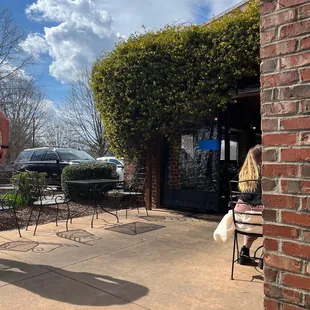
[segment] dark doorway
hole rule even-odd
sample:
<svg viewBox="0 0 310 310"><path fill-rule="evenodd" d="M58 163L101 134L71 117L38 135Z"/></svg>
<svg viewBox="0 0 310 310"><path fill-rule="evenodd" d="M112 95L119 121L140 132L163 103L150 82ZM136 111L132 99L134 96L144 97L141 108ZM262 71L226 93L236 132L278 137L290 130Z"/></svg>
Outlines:
<svg viewBox="0 0 310 310"><path fill-rule="evenodd" d="M229 191L229 181L235 178L238 178L238 173L244 161L249 149L257 144L261 144L261 126L260 103L260 98L258 94L254 96L239 98L237 103L230 105L226 111L221 114L222 132L220 167L220 205L219 209L221 213L226 213L228 209Z"/></svg>
<svg viewBox="0 0 310 310"><path fill-rule="evenodd" d="M171 187L169 183L169 179L172 173L169 168L171 149L170 143L166 140L164 141L163 154L163 175L161 204L166 207L188 210L194 212L217 213L227 213L227 208L229 195L228 190L228 182L232 179L236 177L249 149L256 144L261 143L261 132L260 99L258 93L257 95L238 98L236 103L229 106L226 111L222 112L220 116L209 123L199 130L184 130L181 135L179 155L178 171L179 181L177 186ZM208 146L204 148L201 144L201 141L207 141Z"/></svg>
<svg viewBox="0 0 310 310"><path fill-rule="evenodd" d="M184 130L180 137L180 149L178 153L178 170L171 172L169 169L169 165L172 148L167 139L164 142L164 158L163 162L164 166L162 204L167 207L175 207L185 209L194 212L217 212L218 207L219 189L219 166L220 150L218 146L219 136L219 124L217 118L203 128L196 130ZM178 182L177 186L171 186L170 180L176 172L178 175Z"/></svg>

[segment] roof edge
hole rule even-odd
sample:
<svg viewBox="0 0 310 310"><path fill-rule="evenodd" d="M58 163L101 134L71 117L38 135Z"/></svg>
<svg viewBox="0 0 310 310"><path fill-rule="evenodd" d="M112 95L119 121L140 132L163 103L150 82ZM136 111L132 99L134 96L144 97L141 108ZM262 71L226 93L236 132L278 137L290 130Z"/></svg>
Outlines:
<svg viewBox="0 0 310 310"><path fill-rule="evenodd" d="M220 18L234 10L240 7L241 7L247 3L251 1L252 0L244 0L236 4L228 9L217 15L206 21L205 24L208 24Z"/></svg>

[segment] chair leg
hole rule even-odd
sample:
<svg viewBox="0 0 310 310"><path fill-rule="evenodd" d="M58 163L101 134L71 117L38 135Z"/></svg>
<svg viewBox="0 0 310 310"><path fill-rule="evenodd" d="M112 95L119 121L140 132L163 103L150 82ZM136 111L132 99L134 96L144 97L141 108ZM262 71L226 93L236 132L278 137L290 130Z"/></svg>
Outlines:
<svg viewBox="0 0 310 310"><path fill-rule="evenodd" d="M91 228L93 228L94 217L96 212L97 212L96 207L94 207L94 208L91 220Z"/></svg>
<svg viewBox="0 0 310 310"><path fill-rule="evenodd" d="M70 216L70 212L69 203L65 203L67 204L67 214L66 227L66 231L68 231L68 224ZM72 217L71 219L71 224L72 222Z"/></svg>
<svg viewBox="0 0 310 310"><path fill-rule="evenodd" d="M56 226L58 226L58 220L59 210L59 206L57 202L56 203Z"/></svg>
<svg viewBox="0 0 310 310"><path fill-rule="evenodd" d="M135 202L137 206L137 210L139 214L140 213L139 208L139 203L137 203L137 199L135 199ZM140 195L137 197L138 199L141 198Z"/></svg>
<svg viewBox="0 0 310 310"><path fill-rule="evenodd" d="M26 224L25 230L27 231L28 229L29 224L33 213L33 211L35 207L33 206L31 210L30 215Z"/></svg>
<svg viewBox="0 0 310 310"><path fill-rule="evenodd" d="M143 195L142 203L145 208L147 216L149 216L147 206L145 201L145 197Z"/></svg>
<svg viewBox="0 0 310 310"><path fill-rule="evenodd" d="M36 222L35 231L34 229L34 234L33 234L35 237L36 232L40 217L42 209L42 207L40 207L39 210L38 216Z"/></svg>
<svg viewBox="0 0 310 310"><path fill-rule="evenodd" d="M229 279L234 280L234 271L235 257L236 247L237 239L237 235L238 234L234 233L234 241L233 248L232 259L231 274L231 278Z"/></svg>
<svg viewBox="0 0 310 310"><path fill-rule="evenodd" d="M21 235L20 228L18 221L17 215L16 212L15 207L13 207L13 211L15 219L17 229L18 229L19 236L22 237Z"/></svg>
<svg viewBox="0 0 310 310"><path fill-rule="evenodd" d="M126 202L124 203L126 212L126 220L128 217L128 199L127 198L123 200Z"/></svg>

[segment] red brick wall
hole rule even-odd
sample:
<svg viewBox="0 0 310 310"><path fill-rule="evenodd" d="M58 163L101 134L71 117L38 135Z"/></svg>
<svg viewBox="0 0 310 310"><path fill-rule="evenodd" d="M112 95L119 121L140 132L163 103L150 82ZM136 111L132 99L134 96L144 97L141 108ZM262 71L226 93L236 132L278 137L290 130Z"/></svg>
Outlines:
<svg viewBox="0 0 310 310"><path fill-rule="evenodd" d="M152 184L151 207L154 208L159 208L161 203L160 198L162 187L162 152L163 140L162 136L156 138L156 140L154 140L152 158Z"/></svg>
<svg viewBox="0 0 310 310"><path fill-rule="evenodd" d="M264 212L265 256L265 309L284 310L310 309L310 155L310 0L261 0L261 104L263 139L264 150L263 155L263 200L265 208Z"/></svg>

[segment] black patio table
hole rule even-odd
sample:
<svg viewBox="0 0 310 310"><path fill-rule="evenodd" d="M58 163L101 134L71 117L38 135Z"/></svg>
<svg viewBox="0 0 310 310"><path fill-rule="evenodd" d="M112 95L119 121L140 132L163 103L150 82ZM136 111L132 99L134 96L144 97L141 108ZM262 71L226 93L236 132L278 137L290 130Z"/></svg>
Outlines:
<svg viewBox="0 0 310 310"><path fill-rule="evenodd" d="M91 228L93 228L94 215L97 214L97 219L98 217L98 211L97 213L98 203L97 205L98 199L97 195L98 193L98 186L103 186L99 189L109 191L109 185L116 184L120 184L124 182L122 181L110 179L86 179L84 180L78 180L64 181L67 183L72 184L76 184L88 186L92 185L93 199L93 206L89 205L86 209L79 213L75 214L75 216L71 217L70 218L76 217L86 212L89 208L93 207L94 208L94 212L91 219ZM117 215L111 212L106 209L99 203L99 207L105 212L110 214L116 217L117 221L117 223L119 223L119 219ZM69 218L68 218L67 223L67 231L68 229L68 222Z"/></svg>

